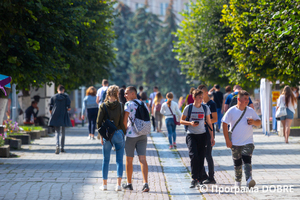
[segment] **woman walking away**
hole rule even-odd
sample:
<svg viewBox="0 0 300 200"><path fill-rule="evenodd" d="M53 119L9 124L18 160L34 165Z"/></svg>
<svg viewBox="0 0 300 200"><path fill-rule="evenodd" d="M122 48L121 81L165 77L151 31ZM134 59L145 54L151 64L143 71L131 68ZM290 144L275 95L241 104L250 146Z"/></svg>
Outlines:
<svg viewBox="0 0 300 200"><path fill-rule="evenodd" d="M86 108L87 110L87 114L88 120L89 126L88 124L89 134L88 139L92 139L95 140L94 134L95 132L97 115L98 113L98 105L96 102L96 96L97 90L92 86L86 90L86 95L84 99L83 98L82 111L82 115L81 117L84 121L85 115L84 117L85 111Z"/></svg>
<svg viewBox="0 0 300 200"><path fill-rule="evenodd" d="M173 147L175 148L177 147L176 142L176 125L174 120L173 115L181 117L181 113L176 102L172 101L173 99L173 94L170 92L166 94L167 102L165 102L162 104L161 111L160 111L165 117L165 122L167 127L168 133L169 144L170 144L169 148L172 149Z"/></svg>
<svg viewBox="0 0 300 200"><path fill-rule="evenodd" d="M297 102L295 97L290 87L289 86L285 86L282 93L279 98L277 102L277 106L276 110L280 107L281 103L283 105L285 105L287 114L288 115L280 117L281 122L283 126L283 131L285 139L285 142L288 143L288 138L290 134L290 128L292 121L294 117L295 110L297 107Z"/></svg>
<svg viewBox="0 0 300 200"><path fill-rule="evenodd" d="M111 141L107 141L101 137L101 143L103 146L103 158L102 169L103 185L99 188L102 190L107 190L107 182L109 166L110 156L112 147L112 143L115 148L116 152L117 176L117 182L116 191L121 191L121 183L123 172L123 159L125 143L124 136L125 131L125 127L123 123L124 109L123 105L119 101L119 89L117 85L113 85L108 87L106 97L103 104L101 104L97 119L97 127L99 128L105 120L109 118L116 126L117 130L112 137Z"/></svg>
<svg viewBox="0 0 300 200"><path fill-rule="evenodd" d="M154 101L152 108L152 113L154 113L155 119L155 127L157 127L157 132L161 132L162 124L162 114L160 113L161 107L164 101L163 97L159 91L155 96ZM158 125L159 122L159 127Z"/></svg>
<svg viewBox="0 0 300 200"><path fill-rule="evenodd" d="M119 100L124 106L127 101L124 95L125 95L125 91L122 87L119 91Z"/></svg>

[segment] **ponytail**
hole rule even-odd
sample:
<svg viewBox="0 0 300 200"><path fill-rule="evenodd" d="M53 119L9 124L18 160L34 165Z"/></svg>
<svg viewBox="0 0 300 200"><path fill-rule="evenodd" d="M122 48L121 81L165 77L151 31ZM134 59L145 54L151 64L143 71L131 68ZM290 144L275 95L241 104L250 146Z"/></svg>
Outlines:
<svg viewBox="0 0 300 200"><path fill-rule="evenodd" d="M168 92L170 93L167 93L166 97L167 99L167 103L168 107L171 107L171 102L173 98L173 96L172 92Z"/></svg>

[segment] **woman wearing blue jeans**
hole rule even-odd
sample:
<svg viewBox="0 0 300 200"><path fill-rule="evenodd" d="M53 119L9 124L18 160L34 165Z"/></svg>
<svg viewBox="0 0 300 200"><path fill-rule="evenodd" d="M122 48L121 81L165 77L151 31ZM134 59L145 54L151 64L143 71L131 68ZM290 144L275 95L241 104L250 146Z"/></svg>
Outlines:
<svg viewBox="0 0 300 200"><path fill-rule="evenodd" d="M94 134L95 132L97 115L98 113L98 105L96 102L96 93L97 93L96 89L92 86L86 90L86 95L84 99L83 98L82 111L82 115L81 117L83 121L85 117L84 115L85 111L86 108L87 110L87 114L89 125L88 124L89 134L88 139L92 139L95 140Z"/></svg>
<svg viewBox="0 0 300 200"><path fill-rule="evenodd" d="M103 157L102 169L103 185L99 188L102 190L107 190L107 182L109 166L110 157L112 146L114 146L116 153L117 175L117 182L116 191L121 191L121 183L123 172L123 159L125 143L124 136L125 128L123 123L124 109L123 105L119 101L118 94L119 96L119 88L115 85L111 85L107 90L106 98L103 104L101 104L100 109L98 113L97 124L98 129L102 124L109 116L109 120L113 121L117 128L117 130L112 137L111 141L107 141L102 137L100 137L103 148L102 147ZM105 106L107 110L106 113Z"/></svg>
<svg viewBox="0 0 300 200"><path fill-rule="evenodd" d="M173 115L178 116L179 116L180 119L181 113L177 103L173 101L172 102L173 96L174 95L170 92L166 94L167 102L165 102L162 104L160 112L165 116L165 121L168 132L168 137L170 146L169 147L171 150L174 146L175 149L177 147L176 142L176 124L175 124Z"/></svg>

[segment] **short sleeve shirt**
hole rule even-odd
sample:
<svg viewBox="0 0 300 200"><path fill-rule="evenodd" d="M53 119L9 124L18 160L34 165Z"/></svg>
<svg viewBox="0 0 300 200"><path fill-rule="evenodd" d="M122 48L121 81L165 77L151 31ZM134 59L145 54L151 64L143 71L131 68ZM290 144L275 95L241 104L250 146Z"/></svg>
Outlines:
<svg viewBox="0 0 300 200"><path fill-rule="evenodd" d="M138 105L133 101L129 101L125 103L125 109L124 111L129 113L129 118L131 119L128 119L127 124L126 137L130 137L132 138L141 136L137 134L136 134L134 130L133 131L132 123L135 119L135 116ZM135 99L139 104L144 103L140 101L141 100ZM147 107L146 104L145 106Z"/></svg>
<svg viewBox="0 0 300 200"><path fill-rule="evenodd" d="M97 95L96 96L100 98L99 103L99 107L102 103L101 100L103 92L107 90L108 88L108 86L104 86L100 88L97 90Z"/></svg>
<svg viewBox="0 0 300 200"><path fill-rule="evenodd" d="M218 108L222 108L223 98L223 93L219 91L214 91L213 94L214 102L216 103L216 107Z"/></svg>
<svg viewBox="0 0 300 200"><path fill-rule="evenodd" d="M213 101L211 100L206 103L207 104L204 103L205 106L206 104L209 108L211 113L210 116L212 119L212 113L217 112L217 110L216 103ZM213 128L214 130L214 126L212 126Z"/></svg>
<svg viewBox="0 0 300 200"><path fill-rule="evenodd" d="M247 120L247 118L251 117L252 119L256 120L260 119L256 112L250 107L247 107L245 114L238 124L236 126L232 134L232 144L238 146L242 146L244 145L253 143L253 130L252 125L248 125ZM236 107L238 106L232 106L225 114L222 119L222 122L226 123L230 125L230 130L232 129L235 124L242 114L243 112Z"/></svg>
<svg viewBox="0 0 300 200"><path fill-rule="evenodd" d="M202 134L206 133L205 124L204 125L205 119L205 115L203 107L204 106L202 104L200 108L195 108L197 107L193 106L190 119L189 118L190 123L192 121L199 121L199 125L195 127L189 125L188 128L187 134ZM190 105L188 106L186 106L183 112L183 115L187 116L188 114L188 109ZM204 105L206 108L207 115L211 114L210 110L208 107L209 106Z"/></svg>

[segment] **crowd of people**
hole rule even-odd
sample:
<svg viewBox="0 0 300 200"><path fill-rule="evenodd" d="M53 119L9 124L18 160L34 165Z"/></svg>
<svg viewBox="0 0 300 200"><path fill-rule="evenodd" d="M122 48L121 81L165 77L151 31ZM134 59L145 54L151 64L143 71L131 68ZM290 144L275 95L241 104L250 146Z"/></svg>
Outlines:
<svg viewBox="0 0 300 200"><path fill-rule="evenodd" d="M141 86L139 92L134 86L120 88L115 85L109 86L108 80L103 80L102 87L97 90L92 86L87 89L82 108L82 116L84 120L86 109L89 124L88 128L89 132L88 139L95 139L95 128L99 129L108 119L114 123L116 130L110 139L106 139L98 133L98 138L103 146L103 157L102 170L103 184L99 189L107 190L108 167L112 148L116 150L117 178L116 191L125 190L133 190L132 181L134 152L137 152L143 176L143 186L141 186L143 192L149 192L148 177L148 166L146 157L147 147L147 135L140 135L137 131L135 120L140 106L144 106L151 117L153 131L162 132L162 121L164 117L168 135L169 149L176 148L176 126L180 124L185 125L186 135L186 143L189 153L192 179L190 189L203 184L215 184L214 171L214 165L212 151L215 144L215 133L222 129L227 147L231 148L235 174L235 187L241 187L243 164L246 181L246 185L250 188L256 184L252 176L252 154L255 148L253 138L253 126L261 126L261 120L254 110L250 95L247 91L243 90L241 86L235 85L232 93L230 85L225 88L226 94L222 93L219 85L215 85L209 91L206 85L200 85L196 88L192 88L187 96L180 98L178 104L174 100L173 92L168 92L164 98L158 87L154 87L149 99ZM66 112L70 109L70 99L64 92L64 88L61 84L57 89L58 94L51 98L50 108L51 114L49 125L55 126L57 140L55 153L64 152L64 127L70 125ZM289 129L297 104L291 88L286 85L278 101L278 106L283 103L286 107L287 115L280 118L284 128L285 139L288 143ZM123 157L125 151L126 157L125 165L127 177L127 182L121 185L123 173ZM204 162L205 157L208 164L208 174L205 170ZM62 127L61 148L59 143L60 127Z"/></svg>

